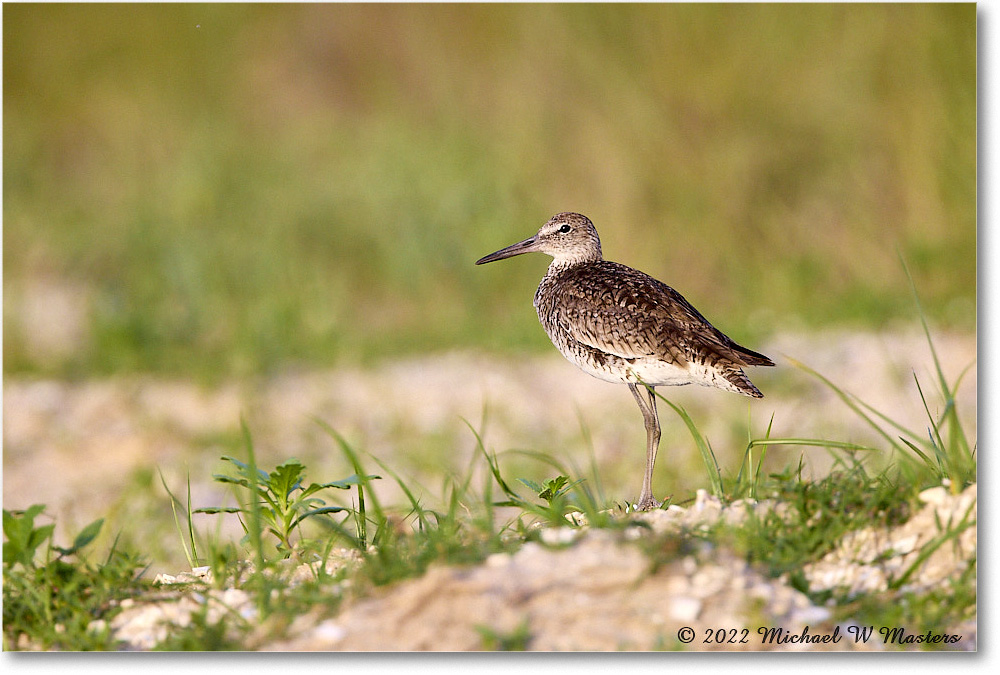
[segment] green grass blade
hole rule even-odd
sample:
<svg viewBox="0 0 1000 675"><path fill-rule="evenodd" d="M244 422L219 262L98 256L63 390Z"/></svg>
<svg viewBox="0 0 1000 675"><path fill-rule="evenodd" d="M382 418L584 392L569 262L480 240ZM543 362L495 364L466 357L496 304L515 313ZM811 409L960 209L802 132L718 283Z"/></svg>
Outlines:
<svg viewBox="0 0 1000 675"><path fill-rule="evenodd" d="M157 470L162 486L168 495L175 524L185 555L189 565L192 569L195 567L196 554L189 548L185 540L177 511L177 505L179 501L171 491L166 482L161 469L157 465ZM188 474L188 503L187 507L188 515L188 527L192 528L191 520L190 485L190 477ZM192 549L194 546L193 533L193 529L189 529L189 533L192 537Z"/></svg>
<svg viewBox="0 0 1000 675"><path fill-rule="evenodd" d="M255 574L262 575L265 565L262 536L261 495L259 480L261 473L257 467L252 437L245 419L241 418L241 429L244 439L248 460L247 466L248 470L247 474L251 496L250 502L247 509L248 513L247 533L255 558L256 567ZM266 599L257 599L261 612L265 609Z"/></svg>
<svg viewBox="0 0 1000 675"><path fill-rule="evenodd" d="M899 439L910 448L915 454L919 456L924 463L929 466L933 466L934 460L930 457L914 444L902 437Z"/></svg>
<svg viewBox="0 0 1000 675"><path fill-rule="evenodd" d="M847 442L822 439L796 438L769 438L765 439L754 439L751 443L755 446L786 445L821 447L850 451L881 452L878 448Z"/></svg>
<svg viewBox="0 0 1000 675"><path fill-rule="evenodd" d="M907 277L920 320L931 352L932 358L942 391L947 393L949 390L945 376L935 347L931 335L924 311L917 292L915 283L902 254L898 252L901 264Z"/></svg>
<svg viewBox="0 0 1000 675"><path fill-rule="evenodd" d="M852 394L848 394L854 401L897 431L908 436L917 441L922 442L922 437L904 425L894 420L864 401Z"/></svg>
<svg viewBox="0 0 1000 675"><path fill-rule="evenodd" d="M894 590L901 588L909 579L931 555L947 542L955 539L970 527L974 527L977 523L976 519L970 520L972 510L977 505L974 500L967 509L958 523L953 527L950 522L943 532L929 541L910 565L899 577L889 581L888 588Z"/></svg>
<svg viewBox="0 0 1000 675"><path fill-rule="evenodd" d="M516 492L507 484L499 470L499 465L495 454L491 456L488 450L486 449L481 437L468 421L463 419L463 421L473 434L477 441L477 448L486 460L492 476L506 496L511 500L518 502L523 502Z"/></svg>
<svg viewBox="0 0 1000 675"><path fill-rule="evenodd" d="M312 419L333 438L353 468L356 476L362 478L357 485L358 501L356 523L358 530L358 538L363 547L362 552L366 551L368 542L367 525L369 521L368 506L370 500L372 516L371 520L376 526L376 535L378 534L378 530L387 520L384 510L374 491L371 487L371 479L368 473L364 471L358 454L345 438L323 420L315 417ZM364 497L367 490L369 500Z"/></svg>
<svg viewBox="0 0 1000 675"><path fill-rule="evenodd" d="M914 378L922 404L931 426L927 430L931 446L934 452L939 467L943 470L947 463L945 447L944 443L940 436L939 427L934 417L930 411L925 395L917 377L914 372Z"/></svg>
<svg viewBox="0 0 1000 675"><path fill-rule="evenodd" d="M188 528L188 535L191 545L191 552L194 562L199 560L197 548L197 542L193 525L192 510L191 488L190 473L188 473L186 477L187 498L186 513Z"/></svg>
<svg viewBox="0 0 1000 675"><path fill-rule="evenodd" d="M883 428L864 412L855 401L861 402L858 398L844 391L823 375L799 361L791 357L786 357L792 365L819 379L839 397L843 402L872 427L872 429L897 450L902 450L893 437L886 432ZM867 404L861 403L863 407L870 408Z"/></svg>
<svg viewBox="0 0 1000 675"><path fill-rule="evenodd" d="M713 495L719 498L724 497L723 482L720 468L709 443L700 432L691 417L684 408L673 403L657 393L656 397L667 403L684 422L692 436L701 455L710 479Z"/></svg>
<svg viewBox="0 0 1000 675"><path fill-rule="evenodd" d="M420 528L426 528L428 524L426 517L426 511L409 487L400 476L381 460L370 453L365 453L369 457L389 475L390 475L401 489L411 505L413 512L417 517ZM372 476L367 477L372 479ZM373 477L378 479L378 476Z"/></svg>
<svg viewBox="0 0 1000 675"><path fill-rule="evenodd" d="M931 353L940 388L946 404L942 417L946 420L949 427L949 442L946 447L939 439L940 446L946 451L949 474L953 479L952 490L960 490L963 483L975 480L975 463L968 441L961 424L954 401L959 382L972 365L967 366L960 375L953 388L949 387L941 364L913 278L901 253L899 257L910 286L911 291ZM942 424L934 426L936 434Z"/></svg>

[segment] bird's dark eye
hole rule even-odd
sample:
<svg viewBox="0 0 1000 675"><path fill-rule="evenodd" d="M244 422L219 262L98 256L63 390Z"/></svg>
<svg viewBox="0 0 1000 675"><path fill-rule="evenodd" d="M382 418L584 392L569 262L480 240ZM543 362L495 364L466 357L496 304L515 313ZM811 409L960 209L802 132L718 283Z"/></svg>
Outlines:
<svg viewBox="0 0 1000 675"><path fill-rule="evenodd" d="M568 224L564 224L559 228L559 232L563 233L567 233L570 232L571 228Z"/></svg>

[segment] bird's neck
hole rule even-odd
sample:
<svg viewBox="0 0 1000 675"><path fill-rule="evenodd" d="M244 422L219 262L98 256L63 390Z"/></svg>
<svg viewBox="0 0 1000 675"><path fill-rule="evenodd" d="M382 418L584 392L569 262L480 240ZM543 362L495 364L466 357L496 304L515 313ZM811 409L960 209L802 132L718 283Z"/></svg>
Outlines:
<svg viewBox="0 0 1000 675"><path fill-rule="evenodd" d="M576 267L601 261L603 259L599 254L598 256L574 257L563 257L553 258L545 276L550 278Z"/></svg>
<svg viewBox="0 0 1000 675"><path fill-rule="evenodd" d="M595 249L570 253L562 253L559 255L554 255L549 267L548 274L553 274L558 272L578 265L597 262L604 260L599 246Z"/></svg>

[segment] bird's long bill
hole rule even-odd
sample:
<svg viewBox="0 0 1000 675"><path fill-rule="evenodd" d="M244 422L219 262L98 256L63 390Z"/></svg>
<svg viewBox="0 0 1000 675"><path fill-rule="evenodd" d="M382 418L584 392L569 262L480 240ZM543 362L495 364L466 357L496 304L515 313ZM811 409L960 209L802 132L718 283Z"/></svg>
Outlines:
<svg viewBox="0 0 1000 675"><path fill-rule="evenodd" d="M509 246L483 257L476 262L477 265L504 259L525 253L537 251L537 239L535 236Z"/></svg>

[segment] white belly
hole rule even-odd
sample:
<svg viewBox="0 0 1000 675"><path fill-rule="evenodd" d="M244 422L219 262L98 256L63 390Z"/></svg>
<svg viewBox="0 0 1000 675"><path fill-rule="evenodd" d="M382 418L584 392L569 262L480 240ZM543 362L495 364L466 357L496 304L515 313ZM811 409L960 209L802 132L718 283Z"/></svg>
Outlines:
<svg viewBox="0 0 1000 675"><path fill-rule="evenodd" d="M701 382L704 376L691 367L682 367L656 359L639 359L631 363L610 354L603 364L571 350L560 350L566 358L586 373L600 380L615 383L637 383L642 382L654 386L682 385ZM713 384L706 379L705 384Z"/></svg>
<svg viewBox="0 0 1000 675"><path fill-rule="evenodd" d="M689 363L682 367L675 364L652 358L638 359L631 364L618 357L610 356L605 364L597 363L568 350L563 352L565 357L586 373L598 379L612 383L644 383L651 386L679 386L693 384L710 387L714 387L736 392L741 391L729 382L718 369L694 363Z"/></svg>

